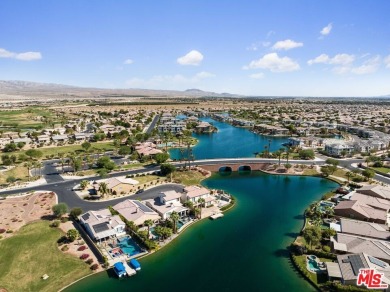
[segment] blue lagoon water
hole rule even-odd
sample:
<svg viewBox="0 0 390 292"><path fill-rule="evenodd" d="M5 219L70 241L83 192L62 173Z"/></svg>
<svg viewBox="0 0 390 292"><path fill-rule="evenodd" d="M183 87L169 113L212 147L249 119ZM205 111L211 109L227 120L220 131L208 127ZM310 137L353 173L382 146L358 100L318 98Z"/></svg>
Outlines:
<svg viewBox="0 0 390 292"><path fill-rule="evenodd" d="M195 159L220 158L255 157L255 153L264 151L264 146L270 145L271 152L281 148L283 143L287 142L287 137L271 137L259 135L251 132L247 129L243 128L235 127L229 124L217 121L210 118L201 118L202 121L206 121L218 128L218 132L207 134L198 134L194 133L193 136L200 141L196 146L192 148L193 154ZM169 152L172 159L180 159L180 149L171 149Z"/></svg>

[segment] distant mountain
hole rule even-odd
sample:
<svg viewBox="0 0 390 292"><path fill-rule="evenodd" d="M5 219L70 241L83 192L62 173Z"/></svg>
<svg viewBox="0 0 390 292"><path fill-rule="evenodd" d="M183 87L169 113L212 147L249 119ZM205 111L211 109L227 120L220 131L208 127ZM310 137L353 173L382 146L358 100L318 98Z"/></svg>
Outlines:
<svg viewBox="0 0 390 292"><path fill-rule="evenodd" d="M62 98L68 95L74 97L107 97L105 98L114 97L164 97L201 97L205 96L210 97L241 97L243 96L227 93L219 93L203 91L199 89L188 89L184 91L168 90L160 90L138 89L130 88L132 89L112 89L94 88L80 87L68 85L49 83L43 83L13 80L11 81L0 81L0 93L10 95L19 95L28 96L47 95L54 97L57 95Z"/></svg>

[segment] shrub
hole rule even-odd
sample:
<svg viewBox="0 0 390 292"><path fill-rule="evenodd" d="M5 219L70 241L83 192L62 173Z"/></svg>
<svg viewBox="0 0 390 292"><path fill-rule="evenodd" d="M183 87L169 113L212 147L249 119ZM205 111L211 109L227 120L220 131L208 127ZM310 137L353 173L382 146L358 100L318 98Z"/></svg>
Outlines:
<svg viewBox="0 0 390 292"><path fill-rule="evenodd" d="M89 259L84 262L89 265L93 263L93 259Z"/></svg>
<svg viewBox="0 0 390 292"><path fill-rule="evenodd" d="M75 220L79 219L78 218L78 215L79 217L82 213L83 212L81 208L77 207L73 208L72 208L70 212L70 217Z"/></svg>
<svg viewBox="0 0 390 292"><path fill-rule="evenodd" d="M8 233L13 233L13 230L9 229L5 232Z"/></svg>
<svg viewBox="0 0 390 292"><path fill-rule="evenodd" d="M53 223L49 226L54 227L59 227L60 223L60 221L58 220L53 221L55 222L51 222Z"/></svg>
<svg viewBox="0 0 390 292"><path fill-rule="evenodd" d="M0 234L4 233L5 231L6 233L6 229L0 229Z"/></svg>
<svg viewBox="0 0 390 292"><path fill-rule="evenodd" d="M88 248L84 245L83 245L81 246L76 250L81 251L83 251Z"/></svg>
<svg viewBox="0 0 390 292"><path fill-rule="evenodd" d="M89 256L89 254L82 254L80 257L80 259L84 260L88 258Z"/></svg>
<svg viewBox="0 0 390 292"><path fill-rule="evenodd" d="M68 251L69 249L70 248L66 245L62 247L61 250L64 251Z"/></svg>
<svg viewBox="0 0 390 292"><path fill-rule="evenodd" d="M325 246L322 247L322 250L327 253L328 253L332 250L331 249L330 247L325 245Z"/></svg>
<svg viewBox="0 0 390 292"><path fill-rule="evenodd" d="M61 220L62 223L64 223L70 220L66 217L62 217Z"/></svg>
<svg viewBox="0 0 390 292"><path fill-rule="evenodd" d="M99 264L94 264L89 268L92 270L97 270L99 266L97 265Z"/></svg>

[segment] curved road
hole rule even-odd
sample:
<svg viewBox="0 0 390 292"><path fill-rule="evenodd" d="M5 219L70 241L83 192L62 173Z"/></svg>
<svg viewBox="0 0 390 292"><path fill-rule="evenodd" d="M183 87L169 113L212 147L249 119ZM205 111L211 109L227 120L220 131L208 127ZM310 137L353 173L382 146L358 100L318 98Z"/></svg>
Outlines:
<svg viewBox="0 0 390 292"><path fill-rule="evenodd" d="M86 179L91 180L102 179L98 176L94 177L77 179L72 180L58 181L37 186L4 191L0 191L0 196L24 193L24 192L41 190L52 191L56 193L58 197L58 201L66 203L70 208L77 207L81 207L84 211L100 209L113 205L129 197L120 198L113 200L100 202L86 201L79 198L72 190L81 181ZM190 164L195 165L231 164L232 163L245 165L251 163L257 163L278 162L278 159L250 158L227 158L225 159L217 159L195 160ZM183 187L182 185L174 184L166 184L147 190L140 194L133 196L137 199L147 199L156 197L160 192L170 190L182 191ZM109 175L109 177L116 177L125 175L159 171L160 167L157 165L152 165L152 166L139 169L117 172ZM339 162L341 166L351 170L355 169L351 164L363 162L363 160L361 159L346 160L340 159ZM310 164L323 165L326 157L321 157L325 159L312 161L302 160L290 160L290 162L302 164ZM378 181L390 184L390 178L377 175L375 177ZM176 167L184 166L184 163L180 162L172 162ZM280 162L284 163L285 159Z"/></svg>

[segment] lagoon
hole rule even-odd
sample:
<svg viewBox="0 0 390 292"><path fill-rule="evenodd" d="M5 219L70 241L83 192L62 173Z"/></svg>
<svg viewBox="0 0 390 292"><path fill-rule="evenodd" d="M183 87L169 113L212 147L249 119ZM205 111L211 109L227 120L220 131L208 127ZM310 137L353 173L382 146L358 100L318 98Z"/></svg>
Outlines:
<svg viewBox="0 0 390 292"><path fill-rule="evenodd" d="M216 174L202 182L205 187L222 189L234 195L237 200L236 206L226 213L224 217L215 221L204 219L188 229L171 244L154 254L140 260L142 271L131 278L118 280L112 273L103 272L89 277L64 290L69 292L88 291L159 291L195 291L311 291L315 291L305 280L300 277L291 265L286 248L294 239L302 226L304 209L312 202L319 199L321 195L337 187L336 183L316 177L277 176L256 172L247 173Z"/></svg>
<svg viewBox="0 0 390 292"><path fill-rule="evenodd" d="M286 137L263 136L250 132L248 129L236 127L226 123L217 121L210 118L201 118L202 121L206 121L218 128L218 132L207 134L198 134L194 133L191 135L199 141L197 145L192 150L195 159L222 158L255 157L255 153L264 151L264 146L270 145L271 152L281 148L283 143L288 142ZM180 149L170 149L169 152L172 159L180 159Z"/></svg>

